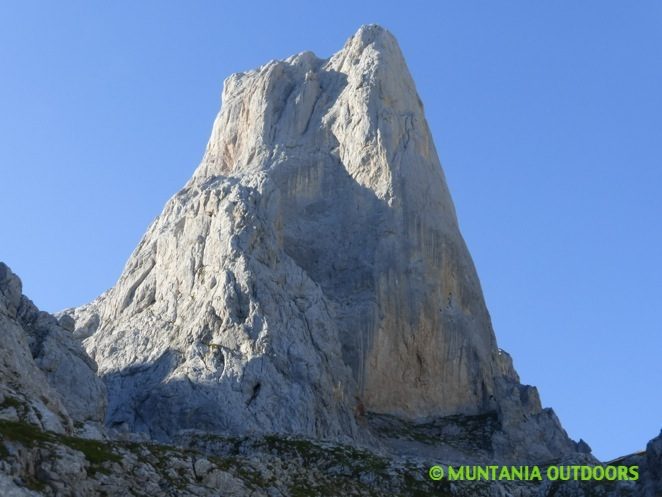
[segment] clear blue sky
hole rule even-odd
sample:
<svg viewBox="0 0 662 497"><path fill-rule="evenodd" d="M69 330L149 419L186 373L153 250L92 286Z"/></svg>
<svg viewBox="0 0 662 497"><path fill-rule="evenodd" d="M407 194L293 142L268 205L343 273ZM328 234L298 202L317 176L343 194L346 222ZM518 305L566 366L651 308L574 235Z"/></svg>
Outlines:
<svg viewBox="0 0 662 497"><path fill-rule="evenodd" d="M377 22L397 36L418 86L455 201L463 233L477 265L500 345L512 354L523 381L539 386L544 405L553 407L572 437L586 439L602 459L639 449L662 428L662 68L662 2L571 1L291 2L198 2L169 1L55 2L14 1L0 3L0 209L3 219L0 241L0 257L24 279L24 292L45 310L54 311L89 301L113 284L150 221L190 176L201 157L218 107L224 77L307 49L327 58L363 23Z"/></svg>

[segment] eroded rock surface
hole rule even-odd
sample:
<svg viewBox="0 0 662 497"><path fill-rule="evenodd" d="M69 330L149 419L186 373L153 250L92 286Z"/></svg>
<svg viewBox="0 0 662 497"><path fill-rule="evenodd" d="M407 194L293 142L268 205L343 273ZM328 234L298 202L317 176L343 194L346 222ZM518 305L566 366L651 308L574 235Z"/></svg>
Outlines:
<svg viewBox="0 0 662 497"><path fill-rule="evenodd" d="M518 434L522 454L530 454L525 440L536 439L535 457L545 458L576 450L551 411L543 411L535 389L521 385L507 354L498 349L475 269L459 230L454 208L416 89L394 37L380 26L364 26L330 59L320 59L307 52L229 77L225 82L221 107L203 160L186 186L169 201L131 256L117 285L90 305L63 313L75 320L75 336L86 337L84 347L96 361L109 389L108 424L117 429L143 432L162 440L185 428L234 433L292 433L305 436L370 442L372 434L355 420L363 411L391 415L413 422L449 415L475 415L497 411L503 422L503 440L497 440L497 451L512 452L512 432ZM531 420L521 432L521 422Z"/></svg>
<svg viewBox="0 0 662 497"><path fill-rule="evenodd" d="M77 340L72 337L71 333L62 328L55 317L45 312L39 311L29 299L23 295L21 281L5 264L0 262L0 419L32 421L43 429L61 433L71 432L76 424L79 428L87 423L98 424L104 421L106 402L106 390L103 382L96 374L96 364L91 360Z"/></svg>

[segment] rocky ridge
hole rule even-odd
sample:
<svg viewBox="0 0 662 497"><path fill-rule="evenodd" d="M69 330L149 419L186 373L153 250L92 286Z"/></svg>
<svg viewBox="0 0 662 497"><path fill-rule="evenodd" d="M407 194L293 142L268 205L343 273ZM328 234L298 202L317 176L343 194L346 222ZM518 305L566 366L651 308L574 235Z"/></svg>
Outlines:
<svg viewBox="0 0 662 497"><path fill-rule="evenodd" d="M1 337L0 360L0 419L12 421L27 420L43 429L63 434L84 433L99 433L104 420L107 396L104 383L96 374L96 364L87 355L78 341L72 337L73 322L65 318L60 322L50 314L39 311L29 299L22 294L22 282L5 264L0 262L0 323Z"/></svg>

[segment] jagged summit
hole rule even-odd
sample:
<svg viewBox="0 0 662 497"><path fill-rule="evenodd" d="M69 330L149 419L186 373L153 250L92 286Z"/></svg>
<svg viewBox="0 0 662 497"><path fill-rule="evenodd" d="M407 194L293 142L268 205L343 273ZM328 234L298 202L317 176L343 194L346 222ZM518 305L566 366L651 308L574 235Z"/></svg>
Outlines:
<svg viewBox="0 0 662 497"><path fill-rule="evenodd" d="M332 125L335 120L348 118L347 112L357 111L355 132L364 134L356 138L376 140L376 133L391 131L386 123L378 126L379 112L385 102L392 112L411 113L422 116L422 106L401 52L394 37L383 28L373 25L364 26L347 41L344 48L327 60L319 59L310 52L303 52L282 61L272 61L253 71L233 74L225 80L222 98L223 105L214 125L204 158L193 179L199 181L216 176L270 168L278 162L278 153L285 147L301 147L314 148L320 144L318 132L322 125ZM378 180L381 171L377 170L371 173ZM342 107L351 102L353 107ZM250 134L247 128L246 123L250 123Z"/></svg>
<svg viewBox="0 0 662 497"><path fill-rule="evenodd" d="M226 78L222 101L203 160L185 187L169 201L131 256L116 286L94 302L73 312L78 334L90 335L83 344L99 366L109 390L108 425L166 438L186 428L237 433L294 433L313 437L370 440L371 428L360 421L363 410L414 422L446 415L498 412L504 431L495 444L506 447L515 439L537 434L539 456L574 450L552 413L542 410L535 389L520 385L507 355L498 349L475 269L460 233L453 205L413 80L395 38L382 27L364 25L336 54L324 61L307 52ZM527 430L518 430L523 418L530 421Z"/></svg>
<svg viewBox="0 0 662 497"><path fill-rule="evenodd" d="M343 48L344 51L352 44L360 50L370 45L375 44L379 47L383 46L387 44L398 48L396 39L387 29L377 24L365 24L360 27L354 35L350 37Z"/></svg>

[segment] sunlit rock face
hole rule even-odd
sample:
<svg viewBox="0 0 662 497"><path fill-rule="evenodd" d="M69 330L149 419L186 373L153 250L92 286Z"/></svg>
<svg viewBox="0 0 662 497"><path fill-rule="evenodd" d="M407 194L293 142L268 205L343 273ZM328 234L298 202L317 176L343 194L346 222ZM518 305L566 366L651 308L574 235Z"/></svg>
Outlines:
<svg viewBox="0 0 662 497"><path fill-rule="evenodd" d="M96 360L109 388L109 426L147 432L154 437L166 437L187 428L238 433L279 432L326 438L369 439L368 430L356 421L357 409L393 415L413 421L436 416L500 411L506 424L516 417L538 416L541 410L535 389L521 386L506 354L499 352L474 266L459 230L454 208L416 89L395 38L380 26L364 26L330 59L319 59L308 51L226 79L222 101L203 160L188 183L167 204L131 256L116 286L91 304L71 312L88 353Z"/></svg>
<svg viewBox="0 0 662 497"><path fill-rule="evenodd" d="M442 413L473 412L483 409L493 391L495 341L472 262L458 230L455 213L414 84L394 37L380 27L364 27L330 60L319 60L307 52L282 62L273 62L256 71L230 77L226 82L222 110L214 126L208 150L189 187L198 187L218 176L245 178L263 174L274 191L269 214L279 247L322 290L341 341L344 363L350 366L366 408L416 417Z"/></svg>

